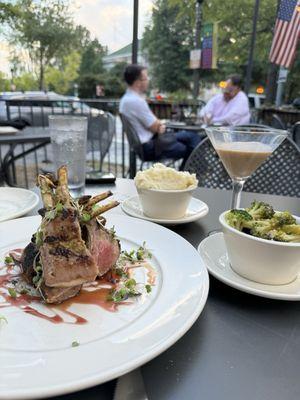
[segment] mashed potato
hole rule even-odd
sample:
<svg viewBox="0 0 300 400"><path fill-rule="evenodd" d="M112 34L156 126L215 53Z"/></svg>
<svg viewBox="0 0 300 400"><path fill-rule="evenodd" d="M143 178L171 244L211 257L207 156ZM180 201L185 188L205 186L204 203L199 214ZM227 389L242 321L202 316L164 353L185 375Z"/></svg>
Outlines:
<svg viewBox="0 0 300 400"><path fill-rule="evenodd" d="M192 187L197 186L198 182L195 174L191 174L188 172L182 172L166 166L160 163L156 163L150 169L138 172L134 180L137 187L143 189L151 189L174 190L179 190L186 189Z"/></svg>

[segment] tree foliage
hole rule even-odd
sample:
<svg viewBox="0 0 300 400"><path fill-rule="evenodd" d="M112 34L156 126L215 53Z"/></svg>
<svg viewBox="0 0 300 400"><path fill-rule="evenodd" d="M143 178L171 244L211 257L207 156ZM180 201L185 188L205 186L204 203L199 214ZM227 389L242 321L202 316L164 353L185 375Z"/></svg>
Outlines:
<svg viewBox="0 0 300 400"><path fill-rule="evenodd" d="M45 73L45 81L47 89L63 94L73 95L74 89L74 84L78 77L78 71L80 63L80 53L74 50L65 56L59 66L50 66L46 68Z"/></svg>
<svg viewBox="0 0 300 400"><path fill-rule="evenodd" d="M9 23L17 17L18 17L19 13L19 8L15 5L8 2L5 2L1 1L0 4L0 23Z"/></svg>
<svg viewBox="0 0 300 400"><path fill-rule="evenodd" d="M178 19L181 9L181 4L171 4L165 0L155 0L153 9L151 24L146 27L143 38L143 47L147 52L149 62L151 66L152 81L156 87L163 91L167 91L171 92L188 87L190 71L188 69L188 61L191 38L189 33L190 29L188 14L183 14Z"/></svg>
<svg viewBox="0 0 300 400"><path fill-rule="evenodd" d="M101 85L104 93L104 97L111 97L109 98L119 97L123 94L125 90L125 86L124 82L122 78L123 73L120 73L121 68L118 64L110 70L104 72L101 74L92 74L79 75L78 81L79 83L79 96L83 98L96 98L96 85ZM122 70L124 68L122 64Z"/></svg>
<svg viewBox="0 0 300 400"><path fill-rule="evenodd" d="M16 6L18 9L18 17L11 22L11 41L19 44L28 50L33 62L37 64L39 69L39 85L40 89L44 89L44 79L45 67L54 63L57 58L61 58L68 53L78 38L76 34L74 25L68 2L63 0L44 0L40 2L36 2L32 0L18 0Z"/></svg>
<svg viewBox="0 0 300 400"><path fill-rule="evenodd" d="M79 69L79 75L95 74L93 75L101 74L104 72L103 63L103 57L107 54L107 49L101 45L97 39L95 39L86 43L83 48L80 66Z"/></svg>
<svg viewBox="0 0 300 400"><path fill-rule="evenodd" d="M144 37L144 46L149 55L149 60L153 67L153 78L160 89L171 91L186 88L190 73L188 69L189 55L188 49L192 49L195 31L195 0L156 0L154 6L151 22L146 29ZM201 70L201 78L207 81L216 81L224 77L229 73L237 72L244 75L246 70L252 29L254 6L254 0L205 0L202 4L202 22L219 22L218 53L218 70ZM264 85L267 71L268 59L275 21L277 2L273 0L265 0L260 2L259 16L257 28L257 34L254 58L253 81ZM178 81L180 87L174 87ZM173 82L169 83L168 75Z"/></svg>

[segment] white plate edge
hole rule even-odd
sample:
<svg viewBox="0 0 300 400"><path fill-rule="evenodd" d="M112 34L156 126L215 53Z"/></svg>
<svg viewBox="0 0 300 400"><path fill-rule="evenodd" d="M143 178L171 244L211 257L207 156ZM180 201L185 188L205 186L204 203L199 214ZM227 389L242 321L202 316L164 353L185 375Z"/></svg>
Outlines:
<svg viewBox="0 0 300 400"><path fill-rule="evenodd" d="M300 301L300 294L298 295L279 293L270 292L266 290L252 288L247 286L242 283L239 283L231 280L218 273L210 268L209 263L206 262L201 247L205 246L205 242L209 241L212 236L218 235L223 237L223 233L221 231L207 237L200 242L197 248L198 251L201 256L208 271L217 279L231 287L246 293L257 296L276 300L291 301ZM242 278L246 280L248 279L241 277ZM270 284L265 286L271 286Z"/></svg>
<svg viewBox="0 0 300 400"><path fill-rule="evenodd" d="M127 199L123 201L122 200L121 206L122 210L128 215L132 217L145 220L151 222L167 225L176 225L183 224L196 221L201 218L202 218L207 215L209 211L209 207L208 206L204 201L194 197L191 198L199 202L203 203L203 209L197 213L193 215L175 220L166 219L156 219L148 217L144 215L139 215L129 208L130 207L126 208L126 207L129 201L138 198L137 194Z"/></svg>
<svg viewBox="0 0 300 400"><path fill-rule="evenodd" d="M26 214L36 207L39 202L39 196L34 192L28 189L21 188L7 187L3 187L1 188L0 189L0 193L2 188L9 191L9 190L17 192L20 191L29 193L27 192L30 192L33 196L33 200L34 198L33 204L25 208L24 208L18 212L16 212L7 217L0 217L0 223L3 222L15 219Z"/></svg>

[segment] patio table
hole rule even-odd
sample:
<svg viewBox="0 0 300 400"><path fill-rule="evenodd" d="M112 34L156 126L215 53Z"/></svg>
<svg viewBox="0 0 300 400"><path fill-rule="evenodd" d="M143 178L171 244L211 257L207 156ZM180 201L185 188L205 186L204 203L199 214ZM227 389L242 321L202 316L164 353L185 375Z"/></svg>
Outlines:
<svg viewBox="0 0 300 400"><path fill-rule="evenodd" d="M300 398L300 303L267 299L250 295L227 286L210 276L210 290L206 305L199 318L188 332L173 346L141 368L149 400L180 400L184 399L231 400L294 400ZM183 237L196 247L212 230L219 229L218 215L229 207L231 192L223 190L199 188L194 192L196 197L206 202L210 208L209 214L196 222L169 228ZM269 202L278 210L288 210L300 216L300 200L295 198L247 193L242 194L242 206L246 206L255 199ZM53 398L57 400L100 400L113 399L115 381L111 381L102 385L72 394ZM116 185L94 186L87 186L86 192L93 194L109 188L123 198L136 194L133 181L117 178ZM120 207L113 212L122 213ZM37 208L29 214L36 215Z"/></svg>
<svg viewBox="0 0 300 400"><path fill-rule="evenodd" d="M50 132L48 128L38 127L27 127L13 134L0 135L0 176L2 171L4 177L8 177L8 171L10 163L13 165L13 173L15 176L15 165L14 163L16 159L22 158L44 146L50 142ZM16 157L14 152L17 145L23 145L23 149ZM2 144L8 146L5 152L1 149ZM25 150L25 145L27 145Z"/></svg>
<svg viewBox="0 0 300 400"><path fill-rule="evenodd" d="M201 126L203 125L197 125L185 124L173 122L167 122L166 125L167 128L172 129L176 131L181 130L185 130L189 131L198 132L202 134L205 134L205 129Z"/></svg>

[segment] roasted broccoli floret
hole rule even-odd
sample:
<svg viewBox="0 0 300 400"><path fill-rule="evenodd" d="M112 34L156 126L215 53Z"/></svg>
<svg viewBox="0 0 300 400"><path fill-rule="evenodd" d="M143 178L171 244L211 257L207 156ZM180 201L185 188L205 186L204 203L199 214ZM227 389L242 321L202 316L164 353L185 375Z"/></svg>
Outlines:
<svg viewBox="0 0 300 400"><path fill-rule="evenodd" d="M254 221L250 230L250 234L257 237L265 239L271 239L271 234L274 230L273 220L271 219L265 219L267 220L262 220Z"/></svg>
<svg viewBox="0 0 300 400"><path fill-rule="evenodd" d="M299 243L300 241L300 237L299 228L298 229L298 233L293 233L292 230L288 229L291 225L286 225L288 226L282 227L286 230L277 230L276 233L272 239L276 241L287 242L294 242ZM295 225L295 227L300 227L298 226L300 225ZM297 229L294 230L297 231Z"/></svg>
<svg viewBox="0 0 300 400"><path fill-rule="evenodd" d="M296 222L295 218L294 218L290 212L286 211L282 212L276 212L273 217L275 223L278 228L284 225L295 224Z"/></svg>
<svg viewBox="0 0 300 400"><path fill-rule="evenodd" d="M300 243L300 224L296 224L296 220L291 213L287 211L281 212L275 212L270 204L262 202L254 201L249 208L244 210L234 209L226 213L225 218L226 222L232 227L243 232L259 238L284 242L296 242Z"/></svg>
<svg viewBox="0 0 300 400"><path fill-rule="evenodd" d="M245 210L233 209L234 210L230 210L225 216L225 219L228 224L229 225L234 228L240 231L244 228L250 228L250 223L253 219L251 215L246 211Z"/></svg>
<svg viewBox="0 0 300 400"><path fill-rule="evenodd" d="M300 242L300 225L295 224L289 225L277 226L275 221L273 219L267 220L256 221L253 227L250 232L254 236L259 237L265 239L278 241L285 242Z"/></svg>
<svg viewBox="0 0 300 400"><path fill-rule="evenodd" d="M263 202L253 201L250 207L245 209L252 217L255 220L267 219L272 218L275 212L274 211L272 206L268 204Z"/></svg>

